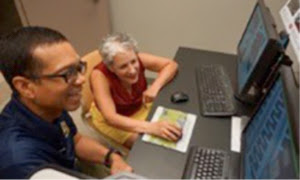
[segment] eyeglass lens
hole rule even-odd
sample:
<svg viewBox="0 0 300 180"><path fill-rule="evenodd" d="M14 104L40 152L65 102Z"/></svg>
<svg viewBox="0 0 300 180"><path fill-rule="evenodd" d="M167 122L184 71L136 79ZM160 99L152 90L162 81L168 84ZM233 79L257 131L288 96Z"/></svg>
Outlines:
<svg viewBox="0 0 300 180"><path fill-rule="evenodd" d="M77 77L78 77L78 73L85 74L86 70L86 63L82 62L81 61L78 65L73 67L69 69L68 73L66 73L66 81L69 83L76 81Z"/></svg>

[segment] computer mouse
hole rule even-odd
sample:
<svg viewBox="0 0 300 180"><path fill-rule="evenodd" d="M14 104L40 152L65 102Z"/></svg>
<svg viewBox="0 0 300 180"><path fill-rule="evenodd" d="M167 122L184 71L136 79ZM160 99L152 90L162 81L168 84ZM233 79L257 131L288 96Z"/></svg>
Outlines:
<svg viewBox="0 0 300 180"><path fill-rule="evenodd" d="M179 103L186 102L189 100L189 96L183 92L176 92L172 94L171 97L171 102L175 103Z"/></svg>

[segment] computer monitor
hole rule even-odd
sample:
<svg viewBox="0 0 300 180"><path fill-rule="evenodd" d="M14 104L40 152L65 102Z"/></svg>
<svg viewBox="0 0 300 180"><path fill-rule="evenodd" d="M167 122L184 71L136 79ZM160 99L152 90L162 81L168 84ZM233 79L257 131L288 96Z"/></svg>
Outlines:
<svg viewBox="0 0 300 180"><path fill-rule="evenodd" d="M251 15L243 34L238 45L238 77L238 88L237 92L236 97L241 100L249 103L257 101L260 97L262 88L266 80L272 71L271 69L273 65L277 63L283 49L282 45L280 43L280 39L278 34L276 28L273 18L269 10L265 5L263 0L258 0Z"/></svg>
<svg viewBox="0 0 300 180"><path fill-rule="evenodd" d="M299 122L299 118L297 115L298 110L294 111L289 104L294 104L294 102L298 101L299 95L297 99L291 99L291 97L288 93L287 86L286 79L283 75L279 75L275 82L272 86L258 109L248 125L243 136L244 140L243 153L243 171L245 179L279 179L277 178L290 179L299 178L299 150L297 141L292 127L296 121Z"/></svg>

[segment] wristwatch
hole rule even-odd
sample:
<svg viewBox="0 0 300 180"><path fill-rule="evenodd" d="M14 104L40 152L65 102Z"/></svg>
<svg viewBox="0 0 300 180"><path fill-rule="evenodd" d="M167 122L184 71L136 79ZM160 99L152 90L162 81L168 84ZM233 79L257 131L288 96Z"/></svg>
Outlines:
<svg viewBox="0 0 300 180"><path fill-rule="evenodd" d="M113 148L112 149L111 147L105 156L104 161L104 165L109 168L111 167L112 163L111 157L113 153L115 153L121 156L123 156L121 152Z"/></svg>

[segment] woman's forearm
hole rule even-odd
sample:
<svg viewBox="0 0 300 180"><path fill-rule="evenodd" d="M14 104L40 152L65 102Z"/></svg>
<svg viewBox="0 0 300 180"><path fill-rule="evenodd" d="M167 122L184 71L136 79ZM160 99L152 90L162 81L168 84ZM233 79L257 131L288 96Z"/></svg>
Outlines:
<svg viewBox="0 0 300 180"><path fill-rule="evenodd" d="M129 117L124 116L116 113L114 113L109 115L105 115L103 116L107 119L107 123L110 125L123 130L140 133L148 133L149 126L149 122L136 120Z"/></svg>
<svg viewBox="0 0 300 180"><path fill-rule="evenodd" d="M166 84L171 80L173 79L176 74L178 68L178 64L176 62L172 61L171 62L166 65L166 66L162 68L158 75L158 76L153 83L150 88L152 88L158 91Z"/></svg>

